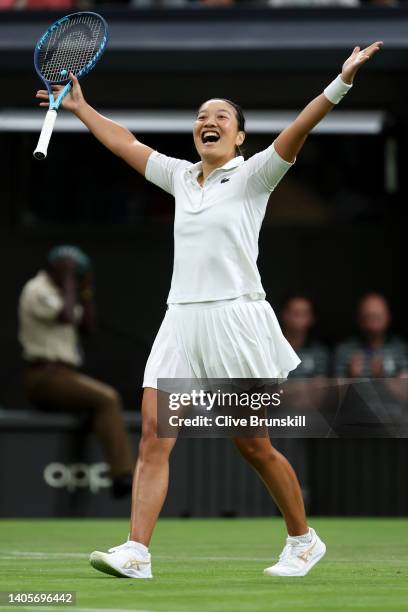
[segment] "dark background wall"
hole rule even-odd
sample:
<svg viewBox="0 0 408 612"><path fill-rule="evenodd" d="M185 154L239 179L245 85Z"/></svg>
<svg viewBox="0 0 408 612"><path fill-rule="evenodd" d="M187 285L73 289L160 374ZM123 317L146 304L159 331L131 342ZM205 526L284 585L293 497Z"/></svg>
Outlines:
<svg viewBox="0 0 408 612"><path fill-rule="evenodd" d="M133 409L136 405L145 363L150 347L164 314L171 273L172 238L171 227L149 230L143 235L120 238L83 236L80 232L64 232L64 242L77 242L91 254L96 266L96 281L99 316L99 329L93 338L86 341L88 371L115 385L125 394L127 409ZM286 294L301 286L317 297L320 316L320 334L330 342L338 341L353 331L355 301L365 290L380 289L391 298L394 309L395 326L401 333L408 334L405 318L406 305L390 275L393 264L391 242L380 229L346 231L334 229L321 233L317 230L275 229L270 228L262 233L260 267L265 289L271 304L277 308ZM17 326L16 305L21 287L40 267L47 249L60 240L55 235L31 238L20 236L3 239L0 250L4 269L3 278L7 291L2 300L3 325L0 332L3 355L1 374L2 403L18 406L23 399L19 389L19 349L16 339Z"/></svg>
<svg viewBox="0 0 408 612"><path fill-rule="evenodd" d="M245 109L299 111L336 76L352 48L383 39L385 48L359 73L352 92L344 99L339 110L380 110L388 115L384 133L376 136L310 136L295 166L275 191L261 235L259 267L268 298L277 311L286 294L300 289L313 295L318 309L318 333L330 346L353 332L355 302L366 290L380 290L390 299L396 332L408 338L406 280L407 119L408 9L371 7L366 9L210 10L102 11L111 26L111 43L104 59L83 85L88 101L99 109L195 109L204 99L221 95L240 102ZM86 371L118 388L130 412L139 407L144 364L164 313L172 266L172 202L104 151L88 134L54 134L50 158L40 166L31 156L38 134L0 131L0 404L9 409L27 407L20 384L21 364L17 335L17 300L23 284L42 266L47 250L58 243L77 243L91 255L94 265L100 329L86 343ZM315 514L407 514L406 482L407 447L404 440L277 440L298 470L309 511ZM106 489L91 496L89 488L71 493L45 487L43 467L58 460L68 467L80 458L90 466L102 459L98 446L76 448L81 441L76 426L38 425L38 415L8 428L3 417L1 449L2 515L127 515L128 501L113 508ZM272 505L266 493L244 464L237 461L227 441L184 440L172 456L177 468L164 512L169 515L270 514ZM4 12L0 14L0 114L8 109L33 110L38 80L32 68L33 43L57 14ZM155 135L141 137L167 154L195 159L188 135ZM391 193L384 188L384 150L389 137L397 146L398 189ZM319 199L324 215L306 223L301 217L301 201L306 191ZM27 457L33 491L31 507L18 498L14 484L27 476ZM277 135L248 135L248 156L268 143ZM202 478L203 457L211 457L207 472L215 478ZM17 448L18 460L8 469L9 457ZM285 220L274 214L278 208L291 213ZM133 441L136 445L138 427L132 426ZM364 215L355 209L364 202Z"/></svg>
<svg viewBox="0 0 408 612"><path fill-rule="evenodd" d="M319 312L319 334L332 344L352 332L355 302L363 292L373 289L383 291L391 301L396 331L408 336L405 312L406 135L408 126L405 112L407 92L405 75L408 55L406 32L408 13L405 9L260 11L237 9L232 11L167 11L105 12L113 30L109 52L84 86L88 100L99 109L109 108L150 109L156 108L193 109L203 100L219 94L239 101L247 109L300 110L336 76L354 44L365 45L379 38L385 41L384 49L358 76L351 94L341 103L341 110L385 110L398 147L399 188L396 194L381 193L382 213L369 220L351 218L306 225L268 222L262 230L259 266L268 297L276 309L287 293L301 289L315 296ZM3 350L0 372L0 402L10 406L25 405L19 383L20 363L16 332L16 303L23 283L38 270L48 249L59 242L78 242L94 260L100 327L94 338L86 342L88 371L119 387L130 410L138 404L144 364L164 312L172 265L172 236L171 217L144 216L129 225L111 226L97 223L31 226L25 222L21 208L23 199L52 202L57 211L61 194L75 193L75 206L84 191L97 202L113 178L97 169L98 144L86 135L72 135L68 142L56 134L52 144L54 157L67 150L64 166L58 169L48 161L40 168L30 156L37 134L0 133L1 182L0 187L0 259L2 271L0 342ZM38 81L32 69L31 58L34 41L54 15L39 13L31 14L0 14L1 51L0 68L1 109L32 109ZM354 156L343 179L357 181L363 166L365 183L378 168L367 168L367 159ZM299 157L298 168L312 143L328 158L333 155L333 141L329 145L322 136L312 136ZM163 142L166 154L179 154L177 135ZM91 154L88 163L76 163L85 138ZM383 136L371 142L381 160L384 154ZM320 182L319 168L308 173L311 184ZM149 203L163 196L150 190ZM133 179L127 169L120 176L130 183ZM160 149L161 139L157 134L152 144ZM194 152L183 144L185 155ZM112 169L122 163L112 159ZM47 175L54 188L49 193ZM135 192L141 185L135 177Z"/></svg>

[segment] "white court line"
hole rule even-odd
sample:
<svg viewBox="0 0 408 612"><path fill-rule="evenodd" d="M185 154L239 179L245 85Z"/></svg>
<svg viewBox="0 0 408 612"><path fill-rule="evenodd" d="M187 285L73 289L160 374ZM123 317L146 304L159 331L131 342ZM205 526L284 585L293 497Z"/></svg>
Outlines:
<svg viewBox="0 0 408 612"><path fill-rule="evenodd" d="M6 555L0 553L0 560L15 560L20 559L33 560L37 559L42 560L51 560L61 558L75 558L86 559L89 557L89 553L57 553L12 551L7 551ZM181 555L178 557L163 555L157 554L159 555L154 555L154 559L161 560L169 560L179 562L183 560L192 561L247 561L261 562L270 560L273 555L268 557L220 556L190 556L186 557Z"/></svg>
<svg viewBox="0 0 408 612"><path fill-rule="evenodd" d="M54 607L50 606L44 606L40 605L32 606L24 606L18 605L18 609L23 610L33 610L37 612L45 611L46 612L61 612L61 609L68 609L72 608L73 612L150 612L146 610L121 608L122 609L114 608L92 608L78 607L75 605L65 605L60 604L60 605Z"/></svg>
<svg viewBox="0 0 408 612"><path fill-rule="evenodd" d="M22 551L7 551L4 553L10 557L23 558L46 558L53 559L61 557L62 558L81 558L86 557L87 553L68 553L70 552L62 553L44 552ZM0 553L0 558L4 558L2 553Z"/></svg>

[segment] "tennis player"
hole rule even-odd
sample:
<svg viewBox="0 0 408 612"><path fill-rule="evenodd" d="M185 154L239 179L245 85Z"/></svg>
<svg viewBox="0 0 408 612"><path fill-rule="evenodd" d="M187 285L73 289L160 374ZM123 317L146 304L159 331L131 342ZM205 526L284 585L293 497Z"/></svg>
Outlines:
<svg viewBox="0 0 408 612"><path fill-rule="evenodd" d="M258 236L270 194L295 161L309 133L348 92L359 68L382 47L381 40L362 50L357 46L344 63L340 74L296 118L267 149L244 161L239 150L245 139L245 119L238 105L221 98L208 100L200 106L193 128L194 142L201 161L195 164L166 156L141 143L125 128L101 115L86 103L76 78L72 74L73 88L62 106L73 112L100 142L152 182L174 196L176 201L174 269L166 314L153 345L145 370L142 410L143 424L138 460L134 476L131 527L128 541L106 553L97 551L91 554L90 563L100 571L120 577L152 578L149 543L167 492L169 456L176 439L158 438L156 434L157 378L283 378L301 362L284 337L271 307L266 300L256 263L258 252ZM324 556L326 547L313 529L308 526L299 484L291 465L271 444L269 438L236 438L235 443L241 453L259 473L283 515L289 536L277 563L263 571L269 576L303 576ZM42 106L47 106L48 92L40 89L37 94Z"/></svg>

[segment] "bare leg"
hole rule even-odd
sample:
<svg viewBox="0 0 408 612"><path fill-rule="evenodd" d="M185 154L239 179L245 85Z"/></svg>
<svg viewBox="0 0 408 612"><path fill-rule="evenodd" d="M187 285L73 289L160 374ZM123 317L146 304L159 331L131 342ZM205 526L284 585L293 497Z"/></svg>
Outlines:
<svg viewBox="0 0 408 612"><path fill-rule="evenodd" d="M131 522L130 539L148 546L167 493L169 476L169 458L171 451L175 444L177 438L157 438L157 390L150 388L145 388L143 396L142 409L142 435L139 447L139 453L136 465L133 484Z"/></svg>
<svg viewBox="0 0 408 612"><path fill-rule="evenodd" d="M269 437L263 438L235 438L234 442L243 457L248 461L261 477L282 514L286 523L288 534L292 536L305 534L308 529L303 499L299 483L295 473L289 462L283 455L273 448Z"/></svg>

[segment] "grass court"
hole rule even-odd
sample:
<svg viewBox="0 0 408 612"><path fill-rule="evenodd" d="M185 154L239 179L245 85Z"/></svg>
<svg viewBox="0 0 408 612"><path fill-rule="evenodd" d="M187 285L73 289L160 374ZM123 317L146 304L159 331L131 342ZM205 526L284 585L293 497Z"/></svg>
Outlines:
<svg viewBox="0 0 408 612"><path fill-rule="evenodd" d="M275 562L284 544L285 531L282 519L160 519L151 546L154 580L119 579L95 571L88 563L88 554L95 549L103 550L126 541L129 521L88 519L66 520L0 520L0 591L76 591L76 606L46 605L3 606L0 610L32 610L36 612L56 612L64 609L80 612L131 610L135 612L214 612L224 610L233 612L366 610L384 612L408 609L408 520L359 518L352 519L322 518L311 519L310 524L327 544L327 555L303 578L273 578L262 575L263 568Z"/></svg>

